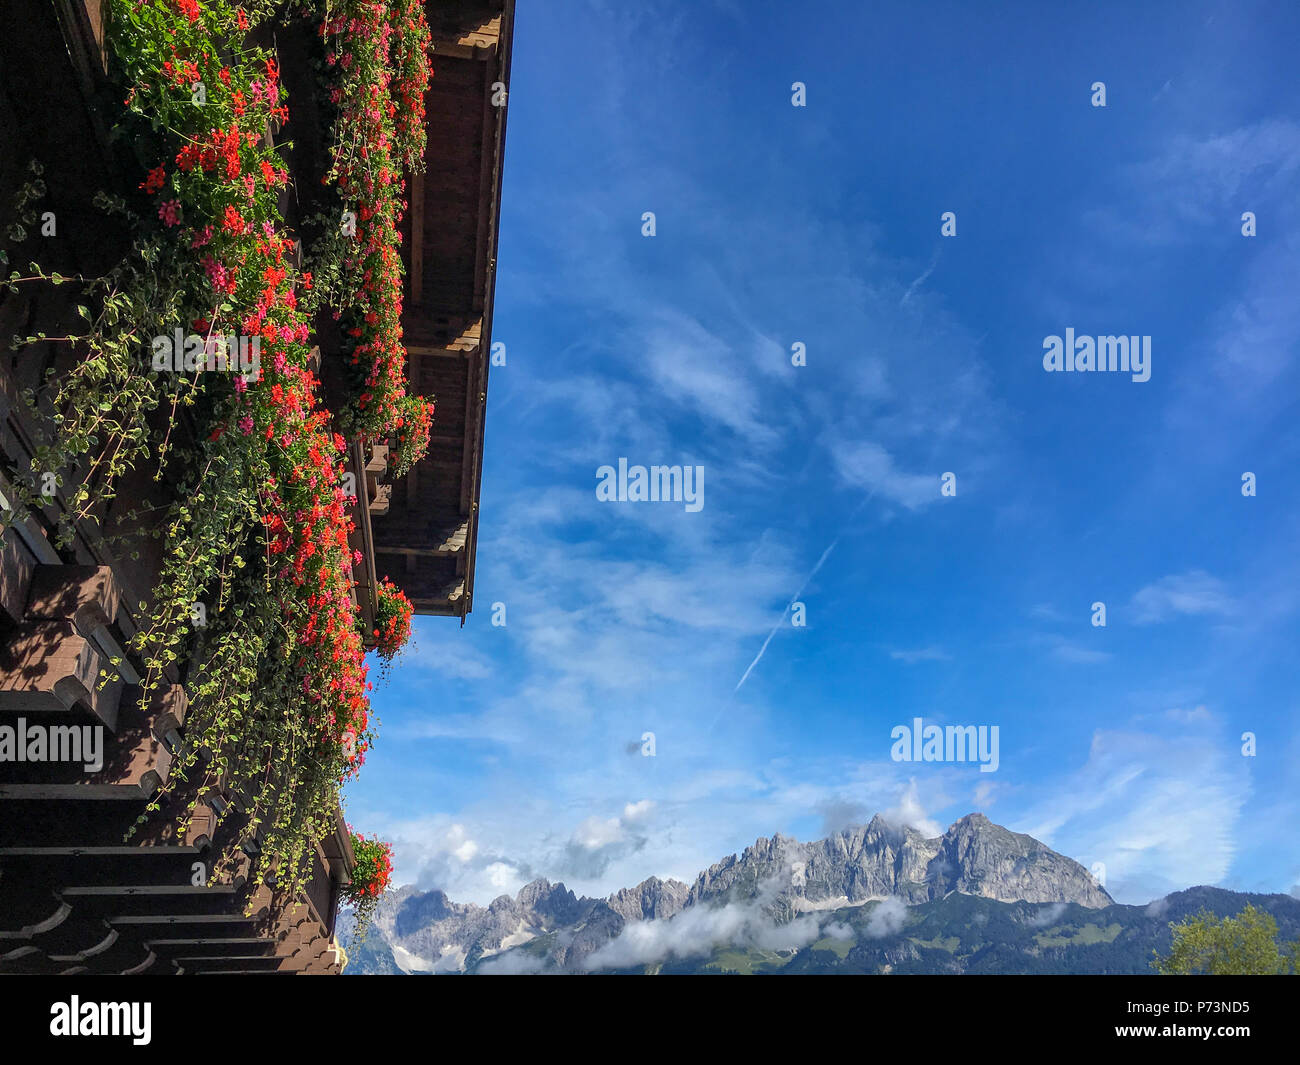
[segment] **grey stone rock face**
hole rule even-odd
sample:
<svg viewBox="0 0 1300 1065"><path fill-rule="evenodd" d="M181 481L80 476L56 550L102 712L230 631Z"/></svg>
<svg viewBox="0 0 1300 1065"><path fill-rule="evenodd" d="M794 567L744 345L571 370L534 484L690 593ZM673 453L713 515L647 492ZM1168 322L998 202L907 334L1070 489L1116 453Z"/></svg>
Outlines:
<svg viewBox="0 0 1300 1065"><path fill-rule="evenodd" d="M932 888L930 898L939 898L951 891L1005 901L1021 900L1034 903L1073 902L1092 909L1111 905L1113 900L1082 865L1057 853L1028 835L1014 833L989 821L983 814L973 813L956 822L940 840L938 853L930 865Z"/></svg>
<svg viewBox="0 0 1300 1065"><path fill-rule="evenodd" d="M942 837L927 838L914 828L891 825L878 815L866 826L851 826L824 840L804 844L779 834L715 864L699 876L691 889L688 904L710 901L732 901L759 896L759 885L780 885L779 893L817 905L845 899L850 903L895 896L912 905L942 897L953 890L1004 901L1075 902L1088 907L1107 906L1113 901L1082 866L1029 836L1010 832L979 814L971 814L954 823Z"/></svg>
<svg viewBox="0 0 1300 1065"><path fill-rule="evenodd" d="M626 920L663 919L672 917L685 906L690 890L687 885L675 880L663 881L656 877L652 877L633 888L622 889L605 900L610 908Z"/></svg>
<svg viewBox="0 0 1300 1065"><path fill-rule="evenodd" d="M953 892L1006 902L1075 903L1092 909L1111 905L1113 900L1081 865L1031 837L1006 830L977 812L957 820L941 837L928 838L912 827L893 825L877 814L867 825L851 826L823 840L804 843L778 833L708 867L690 884L653 877L602 899L579 897L563 885L539 879L523 887L515 897L502 895L486 907L451 902L442 891L420 892L405 886L380 903L371 935L380 934L400 962L413 968L463 970L497 954L545 937L535 953L556 969L580 970L586 958L619 935L630 922L669 920L690 907L739 903L757 905L778 921L788 920L804 909L830 909L894 896L911 905L942 899Z"/></svg>

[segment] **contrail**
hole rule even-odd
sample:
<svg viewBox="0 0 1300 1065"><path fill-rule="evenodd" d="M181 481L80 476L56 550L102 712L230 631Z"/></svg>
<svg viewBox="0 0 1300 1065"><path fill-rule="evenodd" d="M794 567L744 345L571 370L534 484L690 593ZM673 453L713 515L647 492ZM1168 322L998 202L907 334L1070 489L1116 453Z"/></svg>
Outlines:
<svg viewBox="0 0 1300 1065"><path fill-rule="evenodd" d="M779 621L768 634L759 651L742 676L733 690L733 694L738 692L761 659L775 634L781 627L793 603L797 601L810 581L816 576L833 550L837 545L843 533L841 532L824 551L798 590L787 604ZM877 494L873 488L854 508L842 528L847 527L868 502ZM725 706L719 711L710 727L712 729L725 711Z"/></svg>
<svg viewBox="0 0 1300 1065"><path fill-rule="evenodd" d="M821 568L835 547L838 543L838 536L824 551L817 562L800 587L794 594L785 608L781 617L765 639L759 651L747 668L732 692L738 691L761 659L775 634L781 627L792 605L797 601L808 584Z"/></svg>
<svg viewBox="0 0 1300 1065"><path fill-rule="evenodd" d="M928 267L922 274L911 283L901 300L899 306L901 307L907 304L917 287L921 285L933 272L939 259L939 250L936 250Z"/></svg>

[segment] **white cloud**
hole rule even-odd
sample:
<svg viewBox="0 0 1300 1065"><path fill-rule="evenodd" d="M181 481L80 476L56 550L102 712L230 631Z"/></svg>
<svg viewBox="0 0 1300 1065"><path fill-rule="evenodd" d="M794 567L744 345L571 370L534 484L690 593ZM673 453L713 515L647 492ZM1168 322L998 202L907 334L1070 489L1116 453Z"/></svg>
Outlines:
<svg viewBox="0 0 1300 1065"><path fill-rule="evenodd" d="M1109 660L1112 656L1109 652L1087 647L1059 636L1045 638L1055 658L1065 662L1079 664L1093 664Z"/></svg>
<svg viewBox="0 0 1300 1065"><path fill-rule="evenodd" d="M1251 790L1249 772L1235 744L1211 728L1199 728L1193 723L1156 731L1098 730L1094 735L1087 764L1044 793L1027 818L1017 818L1020 829L1087 866L1096 860L1106 864L1107 890L1119 901L1134 903L1197 884L1216 884L1227 878L1237 851L1237 829Z"/></svg>
<svg viewBox="0 0 1300 1065"><path fill-rule="evenodd" d="M623 820L629 822L641 820L649 815L654 808L655 804L652 800L644 799L637 802L626 804L623 811Z"/></svg>
<svg viewBox="0 0 1300 1065"><path fill-rule="evenodd" d="M913 777L895 806L882 812L881 816L890 824L913 827L928 838L933 838L943 834L943 829L938 822L927 816L921 804L917 782Z"/></svg>
<svg viewBox="0 0 1300 1065"><path fill-rule="evenodd" d="M785 923L778 923L763 908L762 899L744 903L732 903L717 907L698 905L688 908L670 919L630 922L617 937L592 954L584 965L589 970L658 964L673 958L697 958L723 946L771 951L792 951L808 945L820 938L819 922L815 916L804 915Z"/></svg>
<svg viewBox="0 0 1300 1065"><path fill-rule="evenodd" d="M479 848L477 843L470 839L465 839L461 844L451 851L452 855L459 861L464 862L468 862L472 860L478 852Z"/></svg>
<svg viewBox="0 0 1300 1065"><path fill-rule="evenodd" d="M370 815L364 822L393 843L396 884L416 884L422 890L441 889L456 901L477 900L487 901L503 893L514 893L534 876L527 863L502 854L497 843L486 843L475 825L463 820L440 815L416 820L385 819ZM500 831L492 827L489 834L495 838Z"/></svg>
<svg viewBox="0 0 1300 1065"><path fill-rule="evenodd" d="M837 473L844 482L853 487L866 489L910 510L915 510L940 500L940 470L930 474L911 473L898 469L893 455L878 443L864 440L852 440L830 445Z"/></svg>
<svg viewBox="0 0 1300 1065"><path fill-rule="evenodd" d="M884 938L894 936L901 932L907 921L908 907L900 898L890 896L874 907L869 917L864 933L869 938Z"/></svg>
<svg viewBox="0 0 1300 1065"><path fill-rule="evenodd" d="M1215 716L1206 706L1201 705L1189 710L1178 708L1172 708L1166 711L1164 716L1169 720L1186 725L1201 725L1210 724L1215 721Z"/></svg>
<svg viewBox="0 0 1300 1065"><path fill-rule="evenodd" d="M851 926L842 922L830 921L822 930L823 935L837 941L848 941L855 938L855 933Z"/></svg>
<svg viewBox="0 0 1300 1065"><path fill-rule="evenodd" d="M1234 228L1242 210L1260 211L1280 204L1267 214L1275 218L1290 207L1286 200L1300 171L1300 125L1284 120L1270 119L1204 138L1179 135L1167 139L1152 158L1120 168L1119 175L1124 195L1123 208L1109 205L1085 212L1083 217L1089 229L1123 245L1174 247L1203 240L1207 231L1223 224L1225 215Z"/></svg>
<svg viewBox="0 0 1300 1065"><path fill-rule="evenodd" d="M480 975L539 975L546 967L546 959L518 950L514 950L488 959L480 964L474 971Z"/></svg>
<svg viewBox="0 0 1300 1065"><path fill-rule="evenodd" d="M448 634L444 628L435 629L427 619L415 618L413 625L412 642L414 648L403 655L401 660L402 666L435 671L446 677L462 680L481 680L492 676L492 667L488 658L461 639L456 639L454 634Z"/></svg>
<svg viewBox="0 0 1300 1065"><path fill-rule="evenodd" d="M694 318L681 313L662 312L660 321L652 326L645 340L645 366L666 399L699 412L742 438L752 447L768 448L779 440L779 434L767 423L757 388L752 384L748 366L744 365L728 344L707 330Z"/></svg>
<svg viewBox="0 0 1300 1065"><path fill-rule="evenodd" d="M1055 924L1066 913L1067 903L1058 902L1042 906L1028 922L1031 927L1038 928L1045 928Z"/></svg>
<svg viewBox="0 0 1300 1065"><path fill-rule="evenodd" d="M1229 613L1234 607L1223 582L1200 570L1179 575L1169 575L1139 590L1134 596L1132 602L1135 623L1148 624L1160 622L1179 615L1197 616Z"/></svg>
<svg viewBox="0 0 1300 1065"><path fill-rule="evenodd" d="M612 818L589 817L580 824L568 842L557 864L559 875L588 880L601 878L615 861L641 850L648 843L647 822L655 805L650 799L625 804L621 816Z"/></svg>
<svg viewBox="0 0 1300 1065"><path fill-rule="evenodd" d="M602 819L591 817L583 821L574 833L573 842L578 846L586 850L593 851L620 842L624 839L622 824L618 818Z"/></svg>
<svg viewBox="0 0 1300 1065"><path fill-rule="evenodd" d="M997 801L997 794L1004 786L996 782L986 780L977 784L974 793L974 802L977 809L984 812Z"/></svg>
<svg viewBox="0 0 1300 1065"><path fill-rule="evenodd" d="M1174 137L1157 158L1129 169L1130 176L1138 186L1151 191L1152 205L1170 215L1168 237L1177 223L1214 224L1219 210L1247 198L1256 203L1278 194L1289 195L1300 175L1300 126L1288 120L1268 119L1208 138ZM1149 227L1154 219L1147 213L1143 223Z"/></svg>
<svg viewBox="0 0 1300 1065"><path fill-rule="evenodd" d="M894 649L889 652L890 658L910 665L927 661L949 661L952 657L941 648L936 646L928 646L920 648L907 650Z"/></svg>

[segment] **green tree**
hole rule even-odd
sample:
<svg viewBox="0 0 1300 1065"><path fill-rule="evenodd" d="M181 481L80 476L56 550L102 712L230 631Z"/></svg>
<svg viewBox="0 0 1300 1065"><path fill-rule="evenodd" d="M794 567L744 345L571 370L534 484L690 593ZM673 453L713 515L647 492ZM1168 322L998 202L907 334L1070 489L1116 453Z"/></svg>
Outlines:
<svg viewBox="0 0 1300 1065"><path fill-rule="evenodd" d="M1277 943L1278 926L1274 917L1247 904L1237 916L1220 918L1205 910L1170 925L1174 936L1169 954L1162 957L1158 951L1152 965L1163 975L1272 975L1296 973L1300 959L1300 940L1290 945L1289 957Z"/></svg>

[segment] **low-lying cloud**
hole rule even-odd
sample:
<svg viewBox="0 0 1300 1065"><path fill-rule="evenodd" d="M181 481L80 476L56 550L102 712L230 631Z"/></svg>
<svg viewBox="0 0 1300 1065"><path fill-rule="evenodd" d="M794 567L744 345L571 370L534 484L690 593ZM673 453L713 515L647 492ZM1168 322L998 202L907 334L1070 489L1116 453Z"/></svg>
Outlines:
<svg viewBox="0 0 1300 1065"><path fill-rule="evenodd" d="M794 951L815 942L821 935L818 919L812 916L801 916L789 922L779 923L764 909L760 900L743 903L731 903L718 907L694 906L667 920L638 921L628 924L620 935L587 958L583 968L590 970L659 964L668 960L698 957L722 946L773 951Z"/></svg>
<svg viewBox="0 0 1300 1065"><path fill-rule="evenodd" d="M1057 923L1067 910L1067 904L1059 902L1047 905L1038 911L1028 922L1029 926L1035 928L1045 928Z"/></svg>
<svg viewBox="0 0 1300 1065"><path fill-rule="evenodd" d="M906 924L908 907L900 898L891 896L882 901L870 914L864 933L867 937L875 939L892 937L900 933Z"/></svg>

